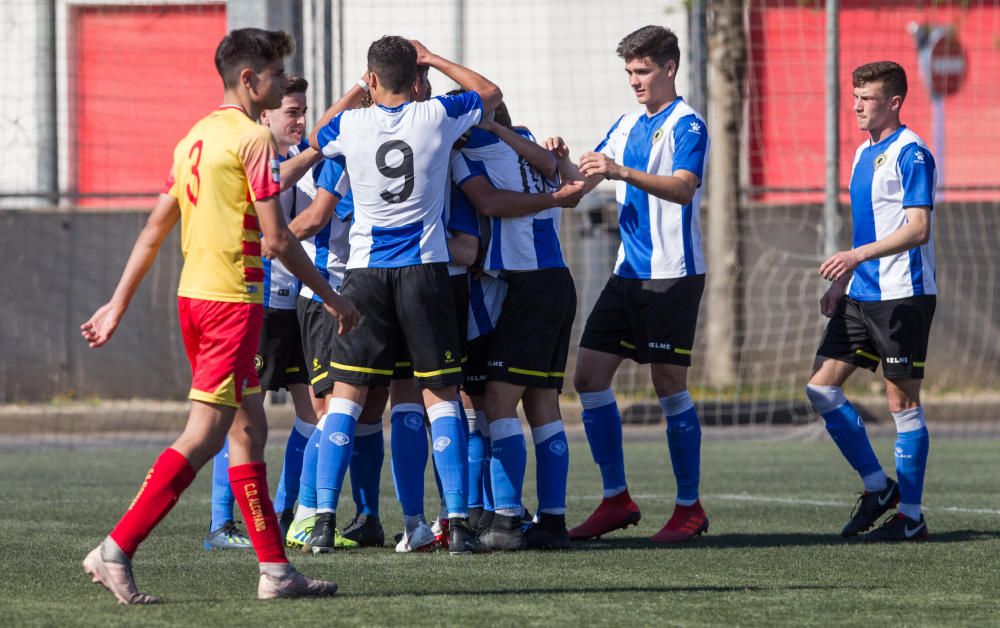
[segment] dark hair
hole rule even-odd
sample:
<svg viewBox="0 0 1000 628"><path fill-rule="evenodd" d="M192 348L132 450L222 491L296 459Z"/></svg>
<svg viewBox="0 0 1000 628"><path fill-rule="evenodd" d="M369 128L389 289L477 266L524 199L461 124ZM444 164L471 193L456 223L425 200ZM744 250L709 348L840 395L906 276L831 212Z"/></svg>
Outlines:
<svg viewBox="0 0 1000 628"><path fill-rule="evenodd" d="M906 75L904 69L897 63L890 61L879 61L858 66L852 73L852 85L857 88L869 83L881 82L883 93L889 97L898 95L905 100L908 88Z"/></svg>
<svg viewBox="0 0 1000 628"><path fill-rule="evenodd" d="M255 28L245 28L231 31L222 39L215 53L215 65L227 89L234 87L239 83L240 72L245 68L249 68L255 72L259 72L267 65L292 54L295 48L295 42L289 34L281 31L271 31Z"/></svg>
<svg viewBox="0 0 1000 628"><path fill-rule="evenodd" d="M288 84L286 89L284 95L288 95L307 92L309 85L308 81L303 77L296 75L287 75Z"/></svg>
<svg viewBox="0 0 1000 628"><path fill-rule="evenodd" d="M621 40L616 51L618 55L626 61L648 57L662 67L670 60L675 61L675 66L679 66L680 54L677 36L670 30L660 26L650 25L641 28L631 33Z"/></svg>
<svg viewBox="0 0 1000 628"><path fill-rule="evenodd" d="M409 92L412 88L417 77L416 48L406 39L399 36L384 36L371 44L367 52L368 69L376 74L387 90L396 94Z"/></svg>
<svg viewBox="0 0 1000 628"><path fill-rule="evenodd" d="M509 129L513 129L512 119L506 106L505 102L501 101L494 111L494 115L493 120L499 124ZM446 93L450 96L464 94L467 90L461 88L452 90Z"/></svg>

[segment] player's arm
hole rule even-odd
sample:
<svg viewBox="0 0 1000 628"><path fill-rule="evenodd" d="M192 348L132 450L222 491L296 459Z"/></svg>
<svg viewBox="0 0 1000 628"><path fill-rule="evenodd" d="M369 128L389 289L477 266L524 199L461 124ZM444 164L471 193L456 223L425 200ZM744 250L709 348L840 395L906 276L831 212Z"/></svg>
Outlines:
<svg viewBox="0 0 1000 628"><path fill-rule="evenodd" d="M497 85L474 71L430 52L423 44L415 40L410 40L417 52L417 64L433 67L451 79L465 90L477 92L482 102L484 115L496 109L502 99L502 93Z"/></svg>
<svg viewBox="0 0 1000 628"><path fill-rule="evenodd" d="M596 178L594 185L602 178L623 181L638 188L647 193L667 201L683 205L690 203L700 183L700 178L693 172L683 169L676 170L672 175L652 174L619 164L603 153L597 152L588 152L581 157L579 167L581 174L588 179L587 184L591 185L591 179Z"/></svg>
<svg viewBox="0 0 1000 628"><path fill-rule="evenodd" d="M545 178L550 181L555 180L559 170L556 156L550 151L518 133L492 120L487 120L480 123L479 127L497 136L511 147Z"/></svg>
<svg viewBox="0 0 1000 628"><path fill-rule="evenodd" d="M462 191L469 199L480 214L492 217L518 217L528 215L554 207L576 207L583 195L583 182L566 182L554 192L538 193L527 193L498 189L484 176L474 176L462 182L460 186Z"/></svg>
<svg viewBox="0 0 1000 628"><path fill-rule="evenodd" d="M822 263L818 271L827 280L838 280L845 275L849 277L853 270L863 262L897 254L921 246L929 241L931 230L930 207L908 207L904 210L908 222L884 238L851 250L836 253Z"/></svg>
<svg viewBox="0 0 1000 628"><path fill-rule="evenodd" d="M317 190L316 196L307 208L297 215L288 225L290 230L296 239L301 240L314 236L332 219L340 198L320 186Z"/></svg>
<svg viewBox="0 0 1000 628"><path fill-rule="evenodd" d="M322 148L319 144L318 135L321 129L325 127L335 117L340 113L349 109L355 108L360 106L367 91L357 84L350 87L341 98L325 111L323 115L313 128L309 136L310 147L321 155ZM367 84L367 71L363 76L361 80Z"/></svg>
<svg viewBox="0 0 1000 628"><path fill-rule="evenodd" d="M298 154L290 158L283 161L280 165L280 190L284 191L292 187L316 165L323 157L321 153L310 146Z"/></svg>
<svg viewBox="0 0 1000 628"><path fill-rule="evenodd" d="M142 280L154 262L163 241L176 224L180 217L180 209L176 198L166 193L161 193L144 227L137 238L112 298L92 315L88 321L81 325L81 333L91 348L101 347L110 339L120 322Z"/></svg>
<svg viewBox="0 0 1000 628"><path fill-rule="evenodd" d="M277 195L254 202L261 229L270 249L289 271L301 280L323 300L326 308L339 322L339 334L348 333L357 323L360 317L359 312L347 299L335 293L328 283L319 273L287 225Z"/></svg>
<svg viewBox="0 0 1000 628"><path fill-rule="evenodd" d="M447 244L452 263L468 266L474 264L478 256L479 250L479 238L472 234L460 232L455 232L453 236L448 240Z"/></svg>
<svg viewBox="0 0 1000 628"><path fill-rule="evenodd" d="M543 147L555 157L559 174L562 181L587 181L580 171L578 166L569 158L569 148L562 137L557 136L548 138L543 142ZM596 176L593 179L593 185L585 186L586 193L592 190L604 178Z"/></svg>

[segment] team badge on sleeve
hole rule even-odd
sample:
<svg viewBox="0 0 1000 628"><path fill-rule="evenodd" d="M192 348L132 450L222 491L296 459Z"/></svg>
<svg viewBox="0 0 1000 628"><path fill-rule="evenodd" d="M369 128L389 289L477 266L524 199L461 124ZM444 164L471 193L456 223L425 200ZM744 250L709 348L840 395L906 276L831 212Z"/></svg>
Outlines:
<svg viewBox="0 0 1000 628"><path fill-rule="evenodd" d="M277 159L271 159L270 162L270 166L272 179L274 183L280 183L280 161Z"/></svg>

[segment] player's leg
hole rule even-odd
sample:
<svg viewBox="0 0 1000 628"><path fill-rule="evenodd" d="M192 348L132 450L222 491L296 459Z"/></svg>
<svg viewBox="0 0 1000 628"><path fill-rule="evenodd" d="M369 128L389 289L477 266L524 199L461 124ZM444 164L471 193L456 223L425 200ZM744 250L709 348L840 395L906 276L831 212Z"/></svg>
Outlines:
<svg viewBox="0 0 1000 628"><path fill-rule="evenodd" d="M384 546L384 534L379 515L380 484L382 467L384 460L384 440L382 416L388 397L388 389L384 387L377 387L370 390L356 428L354 448L350 464L350 471L352 494L356 509L356 516L344 529L341 535L342 540L362 546Z"/></svg>
<svg viewBox="0 0 1000 628"><path fill-rule="evenodd" d="M223 549L252 549L250 538L236 526L233 516L235 500L229 481L229 439L225 439L222 447L212 460L211 511L211 520L208 533L203 540L203 546L206 550Z"/></svg>
<svg viewBox="0 0 1000 628"><path fill-rule="evenodd" d="M391 413L391 434L390 439L392 470L396 495L403 512L404 530L396 546L396 552L418 551L430 548L434 541L434 535L424 518L424 479L428 458L427 431L425 427L425 413L422 396L412 377L412 370L407 353L406 365L397 368L410 368L405 372L399 371L390 384Z"/></svg>
<svg viewBox="0 0 1000 628"><path fill-rule="evenodd" d="M897 436L894 448L899 494L898 513L878 528L865 536L865 540L894 541L922 540L928 538L928 530L921 507L924 480L929 450L929 437L920 395L930 329L936 303L935 296L918 296L867 305L876 346L884 357L883 367L888 405L896 424Z"/></svg>
<svg viewBox="0 0 1000 628"><path fill-rule="evenodd" d="M565 521L567 482L569 466L569 450L559 406L558 388L528 388L523 395L524 410L531 428L536 460L537 521L526 532L526 546L530 549L569 549L570 541Z"/></svg>
<svg viewBox="0 0 1000 628"><path fill-rule="evenodd" d="M281 475L275 497L275 506L283 530L287 531L294 516L295 506L301 487L301 477L306 447L316 428L316 420L311 399L312 393L307 383L289 383L288 388L296 415L294 422L287 438Z"/></svg>
<svg viewBox="0 0 1000 628"><path fill-rule="evenodd" d="M860 367L874 371L879 364L880 355L874 345L857 302L844 297L828 324L819 348L811 377L806 388L806 393L815 410L823 417L827 431L844 457L860 477L864 485L864 490L841 534L845 537L854 536L870 528L878 518L898 503L898 485L885 474L871 445L862 418L844 394L842 387L850 375Z"/></svg>
<svg viewBox="0 0 1000 628"><path fill-rule="evenodd" d="M484 436L481 424L485 422L485 412L483 408L483 395L469 395L467 383L461 393L461 397L469 430L469 467L468 484L469 488L468 501L470 521L470 526L477 530L484 511L484 487L483 482L488 458L486 449L488 440ZM482 421L478 418L482 413Z"/></svg>
<svg viewBox="0 0 1000 628"><path fill-rule="evenodd" d="M525 386L499 381L491 380L486 383L485 406L490 434L491 451L490 474L493 497L494 514L490 527L480 538L493 550L513 551L523 549L525 545L522 523L523 500L522 493L527 460L526 444L521 421L517 413L517 405L525 391Z"/></svg>
<svg viewBox="0 0 1000 628"><path fill-rule="evenodd" d="M292 522L287 528L285 537L287 547L301 548L311 536L316 521L317 497L316 484L320 441L325 420L324 415L318 422L305 445L302 460L302 467L300 472L298 502ZM316 392L316 388L312 386L309 401L314 412L319 411L325 413L325 395L333 385L328 385L326 390L322 390L322 395Z"/></svg>

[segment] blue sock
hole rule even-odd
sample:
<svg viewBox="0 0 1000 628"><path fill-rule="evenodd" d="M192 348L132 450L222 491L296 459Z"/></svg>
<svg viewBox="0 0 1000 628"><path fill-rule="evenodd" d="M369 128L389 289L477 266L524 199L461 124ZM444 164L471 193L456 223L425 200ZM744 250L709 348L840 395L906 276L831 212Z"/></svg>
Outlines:
<svg viewBox="0 0 1000 628"><path fill-rule="evenodd" d="M894 414L898 433L895 445L895 458L900 498L899 511L911 519L919 520L921 513L922 492L929 450L929 434L926 426L922 407L918 407Z"/></svg>
<svg viewBox="0 0 1000 628"><path fill-rule="evenodd" d="M315 509L317 505L316 484L320 440L322 436L322 430L325 423L325 417L319 423L309 438L304 449L300 479L298 500L300 506Z"/></svg>
<svg viewBox="0 0 1000 628"><path fill-rule="evenodd" d="M484 453L482 485L483 487L483 507L485 511L494 512L495 510L492 485L492 478L491 474L492 464L492 441L488 436L484 435Z"/></svg>
<svg viewBox="0 0 1000 628"><path fill-rule="evenodd" d="M469 427L468 459L469 463L468 472L468 508L484 508L484 497L483 482L485 457L485 440L476 423L475 415L468 419Z"/></svg>
<svg viewBox="0 0 1000 628"><path fill-rule="evenodd" d="M379 505L381 472L384 459L384 441L381 421L375 424L358 424L355 433L354 449L350 464L350 469L353 497L358 513L375 517L379 517Z"/></svg>
<svg viewBox="0 0 1000 628"><path fill-rule="evenodd" d="M677 486L676 504L688 506L695 503L699 496L701 430L698 415L688 392L684 391L660 399L660 404L666 416L667 427L666 432L671 463Z"/></svg>
<svg viewBox="0 0 1000 628"><path fill-rule="evenodd" d="M492 450L491 475L495 512L509 516L511 511L522 512L522 486L526 468L527 454L523 432L519 418L506 418L490 423Z"/></svg>
<svg viewBox="0 0 1000 628"><path fill-rule="evenodd" d="M354 442L355 425L362 409L357 403L344 399L335 398L330 400L320 443L317 471L317 512L336 512L345 476L351 460Z"/></svg>
<svg viewBox="0 0 1000 628"><path fill-rule="evenodd" d="M424 407L418 404L404 403L391 407L391 454L392 470L397 499L401 505L404 516L415 516L423 514L424 488L424 477L428 458L426 430L424 424Z"/></svg>
<svg viewBox="0 0 1000 628"><path fill-rule="evenodd" d="M274 502L275 512L280 513L293 508L298 497L305 447L310 437L315 430L315 426L297 417L287 440L282 470L278 485Z"/></svg>
<svg viewBox="0 0 1000 628"><path fill-rule="evenodd" d="M536 466L536 486L538 501L538 512L562 516L566 512L566 496L569 465L568 445L562 420L558 420L531 430L535 446Z"/></svg>
<svg viewBox="0 0 1000 628"><path fill-rule="evenodd" d="M432 446L435 466L440 476L444 503L450 517L468 515L467 495L468 469L467 426L466 421L457 415L457 405L452 402L440 402L426 409L431 425Z"/></svg>
<svg viewBox="0 0 1000 628"><path fill-rule="evenodd" d="M211 512L212 516L211 529L216 530L227 522L233 521L233 511L235 500L229 481L228 471L229 467L229 443L227 437L222 448L213 458L212 488L211 495Z"/></svg>
<svg viewBox="0 0 1000 628"><path fill-rule="evenodd" d="M807 395L815 408L823 417L826 423L826 429L846 459L862 478L881 471L881 466L871 446L861 417L843 394L841 387L807 385Z"/></svg>
<svg viewBox="0 0 1000 628"><path fill-rule="evenodd" d="M622 441L622 432L621 417L613 392L610 388L604 391L579 393L583 408L582 419L594 461L600 468L605 498L621 493L627 488Z"/></svg>

